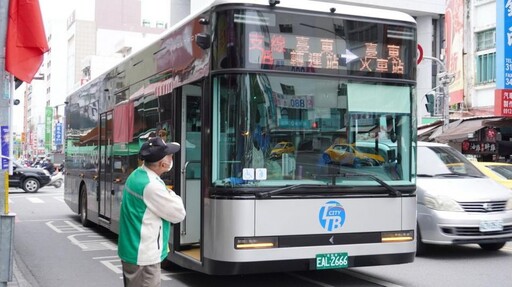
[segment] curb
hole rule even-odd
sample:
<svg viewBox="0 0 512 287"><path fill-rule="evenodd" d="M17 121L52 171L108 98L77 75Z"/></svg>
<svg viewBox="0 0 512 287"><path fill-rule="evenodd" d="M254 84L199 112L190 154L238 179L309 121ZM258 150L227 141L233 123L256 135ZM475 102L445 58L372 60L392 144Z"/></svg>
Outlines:
<svg viewBox="0 0 512 287"><path fill-rule="evenodd" d="M13 280L7 283L7 287L40 287L36 280L31 274L27 267L21 259L15 249L13 252Z"/></svg>

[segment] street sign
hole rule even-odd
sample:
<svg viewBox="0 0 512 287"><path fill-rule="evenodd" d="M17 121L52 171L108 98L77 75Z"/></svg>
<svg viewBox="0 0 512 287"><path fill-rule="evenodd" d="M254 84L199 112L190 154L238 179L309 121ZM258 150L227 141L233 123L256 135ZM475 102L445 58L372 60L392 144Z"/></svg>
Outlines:
<svg viewBox="0 0 512 287"><path fill-rule="evenodd" d="M417 60L417 64L420 64L421 60L422 61L424 53L423 54L423 49L421 45L419 43L417 46L417 50L418 54L417 52L418 57Z"/></svg>

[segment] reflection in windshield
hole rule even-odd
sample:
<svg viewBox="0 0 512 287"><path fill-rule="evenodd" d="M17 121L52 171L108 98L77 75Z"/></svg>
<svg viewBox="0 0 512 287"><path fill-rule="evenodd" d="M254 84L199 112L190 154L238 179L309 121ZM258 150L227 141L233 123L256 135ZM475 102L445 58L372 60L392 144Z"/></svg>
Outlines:
<svg viewBox="0 0 512 287"><path fill-rule="evenodd" d="M428 147L418 147L418 161L417 172L418 176L430 177L443 176L464 176L481 177L482 175L473 164L457 151L450 147L430 146Z"/></svg>
<svg viewBox="0 0 512 287"><path fill-rule="evenodd" d="M392 184L406 184L411 182L411 153L410 86L387 86L383 84L364 84L352 81L317 78L274 76L254 74L216 76L214 80L213 147L213 164L212 177L215 185L232 186L251 184L262 186L281 186L303 184L317 184L331 181L324 176L355 172L369 174ZM351 180L337 176L336 184L341 185ZM364 184L378 185L375 180L367 179Z"/></svg>

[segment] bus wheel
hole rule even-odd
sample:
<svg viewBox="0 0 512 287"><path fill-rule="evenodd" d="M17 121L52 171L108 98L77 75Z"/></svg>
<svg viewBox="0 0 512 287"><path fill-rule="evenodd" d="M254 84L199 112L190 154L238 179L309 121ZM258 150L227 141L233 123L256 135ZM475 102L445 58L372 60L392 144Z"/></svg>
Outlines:
<svg viewBox="0 0 512 287"><path fill-rule="evenodd" d="M88 220L87 201L87 191L84 185L81 189L80 194L80 218L81 222L84 227L87 227L91 225L90 221Z"/></svg>

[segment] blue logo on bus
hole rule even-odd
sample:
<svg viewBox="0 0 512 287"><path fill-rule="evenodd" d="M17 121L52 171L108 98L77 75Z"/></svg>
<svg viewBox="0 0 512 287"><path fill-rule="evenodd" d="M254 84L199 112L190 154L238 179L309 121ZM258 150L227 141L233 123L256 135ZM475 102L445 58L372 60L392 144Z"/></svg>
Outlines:
<svg viewBox="0 0 512 287"><path fill-rule="evenodd" d="M325 230L329 231L333 231L342 227L345 221L346 214L344 208L339 202L335 201L330 201L320 208L319 213L319 221L321 225Z"/></svg>

